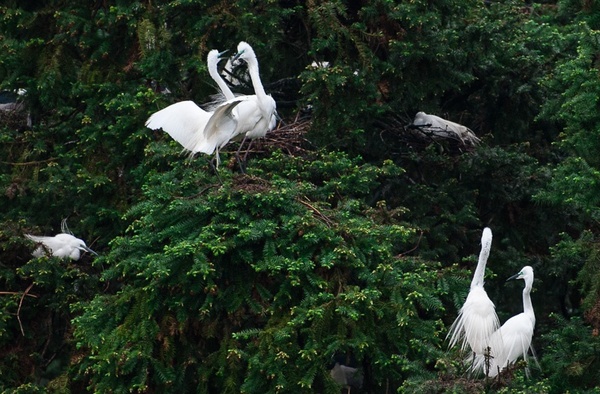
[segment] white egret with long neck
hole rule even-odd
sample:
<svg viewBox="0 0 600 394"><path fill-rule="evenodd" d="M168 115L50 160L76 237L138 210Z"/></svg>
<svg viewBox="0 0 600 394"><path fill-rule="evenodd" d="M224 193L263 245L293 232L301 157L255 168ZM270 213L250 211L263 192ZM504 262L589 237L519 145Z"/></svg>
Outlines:
<svg viewBox="0 0 600 394"><path fill-rule="evenodd" d="M523 312L514 316L509 319L494 333L490 339L489 350L483 353L478 355L473 367L473 371L483 371L488 377L495 377L504 369L522 357L528 363L528 356L530 349L534 361L537 362L533 348L531 344L536 320L531 300L530 294L534 280L534 272L531 266L526 266L519 272L506 280L523 279L525 284L522 294L523 304ZM525 372L529 373L528 368Z"/></svg>
<svg viewBox="0 0 600 394"><path fill-rule="evenodd" d="M226 82L218 71L218 63L222 60L221 55L226 52L220 52L217 50L211 50L207 56L207 66L209 74L212 78L217 84L222 93L225 100L232 100L236 97L229 87Z"/></svg>
<svg viewBox="0 0 600 394"><path fill-rule="evenodd" d="M472 353L478 354L482 353L488 346L491 335L497 330L500 325L495 309L494 303L490 300L484 288L484 275L487 261L490 253L492 241L492 233L490 228L484 228L481 240L481 250L479 256L478 263L473 277L468 295L456 319L452 325L448 334L450 347L460 344L461 350L465 350L468 346Z"/></svg>

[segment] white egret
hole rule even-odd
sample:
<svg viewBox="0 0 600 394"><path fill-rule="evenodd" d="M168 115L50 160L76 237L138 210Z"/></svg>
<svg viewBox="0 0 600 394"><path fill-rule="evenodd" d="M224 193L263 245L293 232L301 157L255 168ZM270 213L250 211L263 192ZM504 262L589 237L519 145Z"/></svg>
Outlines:
<svg viewBox="0 0 600 394"><path fill-rule="evenodd" d="M86 251L96 255L98 254L88 247L84 241L72 235L68 229L68 228L64 219L61 224L61 230L62 232L52 237L50 236L36 236L28 234L25 235L27 238L41 245L36 248L32 254L35 257L41 257L45 255L49 252L52 256L62 258L69 258L73 260L79 260L81 251Z"/></svg>
<svg viewBox="0 0 600 394"><path fill-rule="evenodd" d="M523 303L523 312L507 320L491 337L489 353L479 354L473 366L474 371L486 370L488 377L495 377L505 368L516 361L522 356L527 363L529 350L531 349L533 360L537 363L534 351L531 345L536 320L530 296L531 291L534 278L534 272L531 266L524 266L520 272L506 280L522 279L526 282L522 293ZM486 367L486 359L488 359L489 367L489 371Z"/></svg>
<svg viewBox="0 0 600 394"><path fill-rule="evenodd" d="M273 129L276 123L276 102L271 96L266 94L260 78L258 61L254 51L248 43L242 41L238 44L237 53L233 56L234 61L242 61L246 62L253 86L255 91L255 95L243 95L229 101L216 110L211 122L206 128L203 136L197 136L197 139L209 144L209 148L218 141L228 141L237 136L243 136L242 146L246 138L254 139L265 136L267 132Z"/></svg>
<svg viewBox="0 0 600 394"><path fill-rule="evenodd" d="M457 123L452 122L437 116L427 114L423 112L418 112L415 117L411 126L413 128L417 128L434 138L454 138L460 140L463 144L467 143L471 145L477 145L481 140L476 136L474 132L467 127Z"/></svg>
<svg viewBox="0 0 600 394"><path fill-rule="evenodd" d="M447 336L450 337L449 345L453 348L456 344L460 344L461 350L465 350L468 345L473 353L479 354L483 352L489 344L489 337L499 328L499 320L496 314L494 304L489 298L484 288L484 276L486 264L489 256L492 240L492 230L486 227L483 231L481 241L481 250L479 256L478 263L473 277L468 295L464 304L460 310L458 316L452 325Z"/></svg>
<svg viewBox="0 0 600 394"><path fill-rule="evenodd" d="M322 68L322 69L329 68L330 64L328 61L313 61L309 67L313 69L317 69Z"/></svg>
<svg viewBox="0 0 600 394"><path fill-rule="evenodd" d="M220 56L225 52L218 53L220 52L217 50L211 50L207 56L207 67L210 75L220 88L221 92L226 100L231 100L235 98L234 94L229 87L218 71L218 64L220 60Z"/></svg>
<svg viewBox="0 0 600 394"><path fill-rule="evenodd" d="M237 53L234 57L235 60L246 61L255 93L256 94L244 97L248 103L245 102L236 108L237 116L237 134L242 134L253 139L265 136L267 132L273 129L276 123L276 103L272 96L266 94L260 78L258 61L253 49L248 43L242 41L238 44Z"/></svg>
<svg viewBox="0 0 600 394"><path fill-rule="evenodd" d="M215 112L202 109L192 101L181 101L173 104L151 115L145 125L149 128L155 130L161 128L193 155L194 153L201 152L207 154L213 154L217 149L217 166L219 162L218 149L225 145L233 136L213 133L208 141L205 135L205 129ZM219 74L217 69L220 53L216 50L211 50L207 56L207 62L209 73L213 78L220 88L223 95L227 100L234 99L234 95ZM228 112L223 108L219 113L224 112ZM213 125L218 125L221 123L213 122Z"/></svg>
<svg viewBox="0 0 600 394"><path fill-rule="evenodd" d="M239 134L252 139L264 136L267 132L275 127L276 121L276 104L272 97L266 94L261 83L257 58L252 48L246 42L239 42L238 51L234 57L234 61L246 61L256 95L244 95L235 97L219 74L217 69L218 59L216 51L211 51L207 59L210 74L221 89L227 100L212 111L205 111L191 101L179 102L153 114L146 122L146 126L152 129L162 129L193 154L199 152L209 154L216 153L217 168L220 162L219 150Z"/></svg>

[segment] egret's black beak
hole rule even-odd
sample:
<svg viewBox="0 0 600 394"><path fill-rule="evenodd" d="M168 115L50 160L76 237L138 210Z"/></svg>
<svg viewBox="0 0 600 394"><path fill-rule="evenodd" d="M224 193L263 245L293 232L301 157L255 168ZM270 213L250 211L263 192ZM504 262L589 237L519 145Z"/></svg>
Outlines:
<svg viewBox="0 0 600 394"><path fill-rule="evenodd" d="M223 58L226 53L230 51L228 50L224 50L226 51L219 52L217 56L219 58Z"/></svg>
<svg viewBox="0 0 600 394"><path fill-rule="evenodd" d="M234 55L233 58L234 61L238 59L244 52L243 50L239 52Z"/></svg>
<svg viewBox="0 0 600 394"><path fill-rule="evenodd" d="M98 254L90 248L86 246L81 247L86 251L95 255L98 256Z"/></svg>
<svg viewBox="0 0 600 394"><path fill-rule="evenodd" d="M521 274L520 272L510 277L505 281L508 281L513 280L519 278L517 277Z"/></svg>

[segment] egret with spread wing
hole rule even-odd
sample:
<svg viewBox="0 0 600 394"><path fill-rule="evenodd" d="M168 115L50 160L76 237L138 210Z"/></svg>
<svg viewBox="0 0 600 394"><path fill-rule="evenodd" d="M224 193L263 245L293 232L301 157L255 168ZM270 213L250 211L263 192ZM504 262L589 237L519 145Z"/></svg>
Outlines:
<svg viewBox="0 0 600 394"><path fill-rule="evenodd" d="M193 155L194 153L201 152L207 154L213 154L216 149L217 167L219 162L218 149L227 144L233 136L229 134L217 133L213 132L208 140L205 133L205 128L216 111L207 111L201 108L192 101L181 101L173 104L151 115L146 123L147 127L154 130L161 128ZM211 76L219 86L226 100L230 100L235 97L218 72L217 68L220 54L217 50L211 50L207 57L207 65ZM215 120L211 125L218 125L222 123ZM222 109L219 114L227 111ZM227 133L227 128L221 128Z"/></svg>

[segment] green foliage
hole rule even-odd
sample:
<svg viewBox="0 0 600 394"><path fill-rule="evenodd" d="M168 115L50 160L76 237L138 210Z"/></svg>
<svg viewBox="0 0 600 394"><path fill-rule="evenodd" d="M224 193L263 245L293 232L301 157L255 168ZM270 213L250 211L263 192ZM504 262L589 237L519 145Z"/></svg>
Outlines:
<svg viewBox="0 0 600 394"><path fill-rule="evenodd" d="M575 317L568 321L558 315L553 315L554 329L542 337L542 341L546 344L544 355L541 360L541 364L544 370L551 388L548 392L557 393L568 391L575 392L597 392L597 388L600 383L600 376L598 372L600 361L598 350L600 343L597 330L595 332L579 318Z"/></svg>
<svg viewBox="0 0 600 394"><path fill-rule="evenodd" d="M440 329L438 318L442 308L435 285L436 273L422 261L394 258L395 253L405 247L412 230L402 225L380 223L379 213L356 199L369 194L379 181L399 171L380 170L338 153L308 160L276 154L252 165L252 171L270 173L270 166L278 166L279 172L270 176L240 176L221 171L222 185L200 183L202 168L192 163L176 164L170 172L149 174L144 200L128 213L129 235L115 239L111 253L101 261L111 266L102 275L107 283L119 282L120 290L113 296L96 297L92 302L77 304L83 314L75 319L77 344L91 353L81 366L82 377L88 374L93 391L159 390L172 392L202 390L228 392L306 392L332 386L325 366L336 352L349 352L370 367L374 387L385 384L397 385L407 376L423 372L423 366L433 362L440 352L433 341Z"/></svg>
<svg viewBox="0 0 600 394"><path fill-rule="evenodd" d="M573 56L565 59L557 65L554 77L547 79L546 83L555 94L553 99L545 106L543 114L561 123L564 130L558 143L566 157L552 169L552 177L546 188L534 196L540 201L555 205L571 212L571 218L577 218L571 226L578 230L579 240L576 235L573 241L568 241L558 246L559 251L566 245L567 261L577 259L576 265L580 270L575 274L584 300L583 305L586 317L596 330L600 327L598 307L600 303L600 293L597 285L598 277L598 245L592 234L598 231L598 191L600 163L597 156L598 144L598 118L596 106L600 92L598 88L598 32L588 25L590 14L583 12L579 23L568 28L567 40L575 49ZM567 6L567 2L563 2L562 6ZM591 19L591 25L597 24Z"/></svg>

